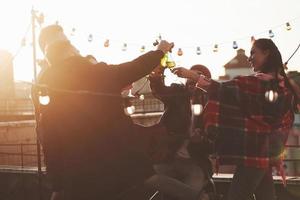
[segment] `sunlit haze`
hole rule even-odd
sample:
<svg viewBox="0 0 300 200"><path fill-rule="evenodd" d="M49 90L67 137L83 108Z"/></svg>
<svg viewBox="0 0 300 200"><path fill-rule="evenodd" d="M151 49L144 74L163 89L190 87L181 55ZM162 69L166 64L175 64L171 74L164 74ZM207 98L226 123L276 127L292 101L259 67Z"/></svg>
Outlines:
<svg viewBox="0 0 300 200"><path fill-rule="evenodd" d="M31 81L33 77L32 44L31 19L31 7L45 15L43 26L57 22L62 26L72 42L80 51L82 55L93 54L98 60L113 64L131 60L141 54L140 49L142 45L146 45L146 51L154 48L152 43L160 33L162 38L175 43L175 47L172 55L177 64L188 68L195 64L204 64L211 70L214 78L224 74L223 66L237 53L232 47L232 41L237 41L239 48L245 49L248 56L251 44L250 39L252 35L256 38L269 37L268 30L272 29L275 35L273 39L281 51L284 62L291 55L300 42L300 0L212 0L208 1L200 0L187 0L183 1L171 0L98 0L71 1L67 0L1 0L0 13L0 24L1 28L0 43L0 49L7 50L15 56L14 63L15 80L24 80ZM289 70L300 70L300 51L291 60L289 64ZM290 22L292 29L288 32L285 27L285 22ZM219 52L213 52L213 44L219 44ZM110 39L110 45L107 49L103 45L106 39ZM177 48L182 48L183 56L177 56ZM127 43L127 51L122 51L122 43ZM196 49L199 45L201 49L201 55L196 55ZM26 41L25 47L21 47L21 41L24 36ZM43 57L37 45L37 58ZM93 40L89 43L88 38L89 34L93 34ZM35 29L38 36L40 28L38 24ZM72 36L72 29L75 29Z"/></svg>

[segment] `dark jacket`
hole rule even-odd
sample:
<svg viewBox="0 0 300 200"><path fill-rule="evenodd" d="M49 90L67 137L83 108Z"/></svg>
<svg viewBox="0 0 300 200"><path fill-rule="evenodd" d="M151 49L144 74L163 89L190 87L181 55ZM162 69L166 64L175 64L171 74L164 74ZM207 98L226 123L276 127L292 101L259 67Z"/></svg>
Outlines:
<svg viewBox="0 0 300 200"><path fill-rule="evenodd" d="M52 178L54 190L64 189L75 192L79 187L82 192L97 193L96 198L108 199L125 191L133 185L137 184L153 173L151 165L144 153L139 150L139 143L133 128L132 119L124 114L123 101L120 94L122 88L150 73L159 63L164 53L160 51L152 51L141 56L131 62L118 65L108 65L104 63L93 64L83 57L73 57L67 60L59 66L54 66L46 70L39 79L39 84L45 84L47 88L35 88L36 91L42 90L50 96L50 103L44 107L35 102L35 107L42 113L41 118L37 120L39 125L42 129L41 133L47 171Z"/></svg>
<svg viewBox="0 0 300 200"><path fill-rule="evenodd" d="M167 145L169 149L169 154L164 161L168 161L174 158L175 154L185 139L190 139L190 135L192 119L191 101L196 97L200 102L201 104L205 104L206 100L205 95L201 93L193 93L189 91L185 85L179 84L171 84L171 86L164 86L164 77L162 76L160 77L150 77L150 84L153 95L164 103L164 108L165 110L162 116L160 121L166 128L170 136L167 142ZM196 142L191 139L188 146L188 150L193 160L197 161L202 168L208 175L212 175L212 168L210 160L208 159L208 155L209 151L206 142ZM198 116L194 116L193 129L198 129L202 130L202 115Z"/></svg>

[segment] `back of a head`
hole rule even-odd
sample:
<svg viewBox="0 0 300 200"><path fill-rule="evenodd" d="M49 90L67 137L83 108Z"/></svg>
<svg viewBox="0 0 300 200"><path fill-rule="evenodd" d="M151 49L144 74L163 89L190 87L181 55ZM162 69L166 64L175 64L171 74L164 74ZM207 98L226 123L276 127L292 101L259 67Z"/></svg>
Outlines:
<svg viewBox="0 0 300 200"><path fill-rule="evenodd" d="M70 42L64 33L62 27L58 25L51 25L44 27L41 31L39 37L39 43L41 50L44 54L49 63L52 65L60 60L60 59L63 55L63 53L68 46L70 46Z"/></svg>
<svg viewBox="0 0 300 200"><path fill-rule="evenodd" d="M204 65L196 64L198 65L194 65L189 69L193 70L198 71L206 77L209 78L211 78L211 73L209 69L205 66Z"/></svg>

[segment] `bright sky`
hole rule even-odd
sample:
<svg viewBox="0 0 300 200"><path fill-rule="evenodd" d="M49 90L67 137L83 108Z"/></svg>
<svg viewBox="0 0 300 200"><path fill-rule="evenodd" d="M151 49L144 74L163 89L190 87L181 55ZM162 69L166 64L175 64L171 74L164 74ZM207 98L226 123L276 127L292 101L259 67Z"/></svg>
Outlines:
<svg viewBox="0 0 300 200"><path fill-rule="evenodd" d="M152 49L152 43L160 33L163 39L175 42L175 48L173 52L173 58L177 64L188 68L194 64L203 64L209 67L215 78L224 74L223 65L236 55L236 51L232 47L232 42L236 40L240 48L245 49L248 56L250 49L250 38L253 34L256 38L263 37L268 37L268 30L272 29L275 35L273 39L281 51L284 62L291 55L300 42L300 0L183 0L93 0L76 1L64 0L0 0L0 49L6 49L16 56L14 62L15 80L32 80L33 74L31 22L31 8L43 13L45 17L45 25L53 24L57 21L63 26L67 34L71 33L72 28L76 29L74 36L70 37L71 40L83 55L92 54L100 61L111 63L119 63L130 60L141 54L139 50L142 45L146 45L146 50ZM289 70L300 70L300 52L298 52L289 63ZM103 44L106 39L110 39L110 48L104 48ZM285 22L290 22L292 28L289 32L285 28ZM219 44L219 50L216 54L212 50L214 44ZM183 56L179 57L176 53L178 48L183 48ZM18 50L25 35L26 41L26 46ZM127 51L121 51L122 43L128 43ZM196 46L200 46L202 54L196 55ZM88 34L93 34L93 42L88 42ZM38 47L37 58L43 58ZM37 24L37 36L40 29Z"/></svg>

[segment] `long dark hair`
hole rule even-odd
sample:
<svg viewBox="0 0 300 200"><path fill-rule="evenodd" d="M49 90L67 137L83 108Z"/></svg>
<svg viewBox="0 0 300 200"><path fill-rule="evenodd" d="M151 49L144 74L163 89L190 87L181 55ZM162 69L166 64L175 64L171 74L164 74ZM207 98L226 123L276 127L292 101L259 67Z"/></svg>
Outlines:
<svg viewBox="0 0 300 200"><path fill-rule="evenodd" d="M279 74L283 76L284 78L285 83L287 87L292 93L294 97L294 99L293 106L296 107L296 102L298 101L296 92L290 83L288 78L285 72L281 54L274 42L270 39L262 38L261 39L257 39L252 45L264 51L268 50L269 54L266 61L263 66L261 70L261 72L266 73L275 73L275 79L278 79Z"/></svg>

